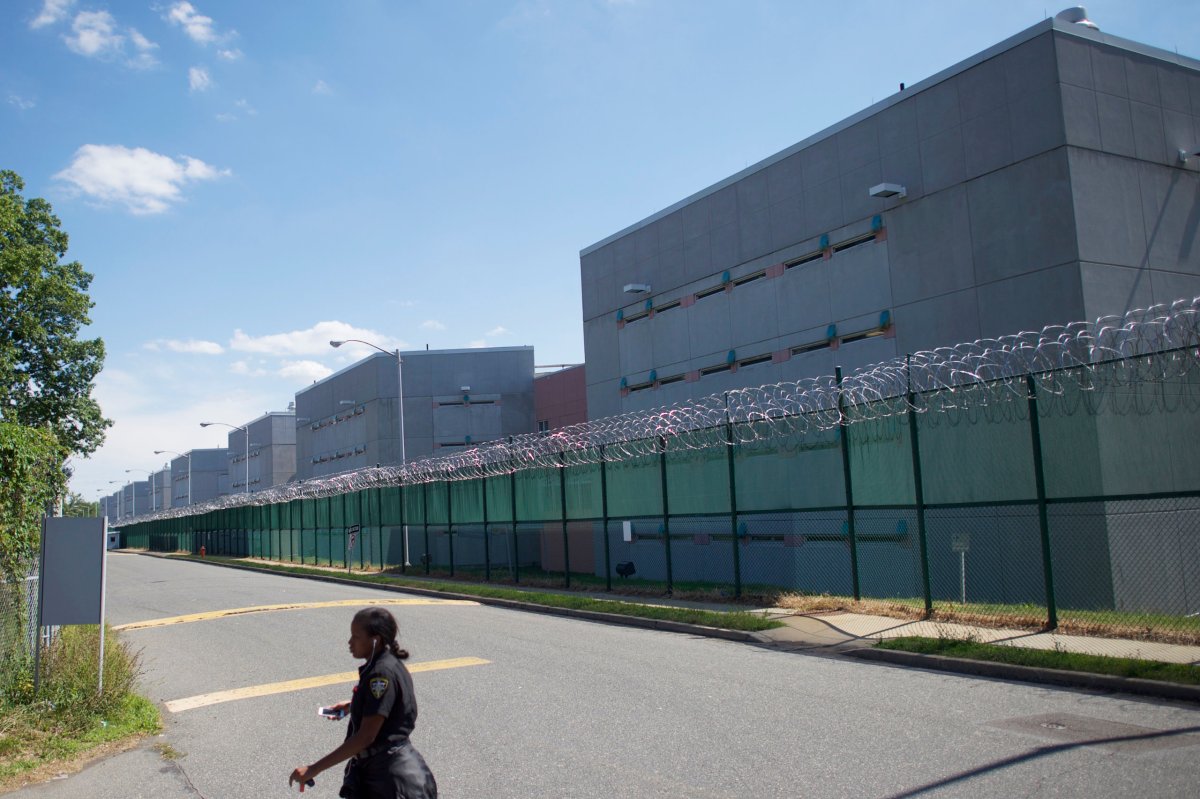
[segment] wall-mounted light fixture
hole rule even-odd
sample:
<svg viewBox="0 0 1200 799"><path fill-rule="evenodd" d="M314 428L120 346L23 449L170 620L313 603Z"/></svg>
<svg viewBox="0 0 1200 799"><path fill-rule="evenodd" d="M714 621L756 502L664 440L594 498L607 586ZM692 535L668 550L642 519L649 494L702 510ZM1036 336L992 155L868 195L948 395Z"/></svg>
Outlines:
<svg viewBox="0 0 1200 799"><path fill-rule="evenodd" d="M1186 164L1190 157L1200 155L1200 151L1193 152L1183 149L1178 149L1178 162L1181 164Z"/></svg>
<svg viewBox="0 0 1200 799"><path fill-rule="evenodd" d="M623 292L629 294L643 294L648 293L652 290L650 284L644 283L632 283L624 285Z"/></svg>
<svg viewBox="0 0 1200 799"><path fill-rule="evenodd" d="M897 197L903 200L906 196L906 188L900 184L890 183L881 183L869 188L869 196L877 198L886 198Z"/></svg>

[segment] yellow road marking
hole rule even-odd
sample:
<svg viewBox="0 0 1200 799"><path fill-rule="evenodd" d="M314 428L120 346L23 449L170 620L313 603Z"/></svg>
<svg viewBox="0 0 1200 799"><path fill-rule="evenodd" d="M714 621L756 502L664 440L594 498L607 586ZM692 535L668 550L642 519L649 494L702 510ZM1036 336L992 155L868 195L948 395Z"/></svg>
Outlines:
<svg viewBox="0 0 1200 799"><path fill-rule="evenodd" d="M134 622L113 627L113 631L128 631L223 618L230 616L272 611L351 606L392 605L478 605L476 601L414 598L412 599L360 599L267 605L205 612Z"/></svg>
<svg viewBox="0 0 1200 799"><path fill-rule="evenodd" d="M266 684L210 693L165 702L166 710L176 713L220 703L307 689L341 683L356 683L360 676L357 670L334 674ZM465 657L443 660L422 662L408 665L409 673L415 673L489 664L490 661L472 657Z"/></svg>

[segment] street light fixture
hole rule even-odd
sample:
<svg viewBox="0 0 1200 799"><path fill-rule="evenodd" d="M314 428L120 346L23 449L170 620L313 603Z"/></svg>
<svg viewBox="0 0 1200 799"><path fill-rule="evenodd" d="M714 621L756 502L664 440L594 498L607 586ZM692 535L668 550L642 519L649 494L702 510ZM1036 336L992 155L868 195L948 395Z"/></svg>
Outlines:
<svg viewBox="0 0 1200 799"><path fill-rule="evenodd" d="M191 453L185 454L169 450L155 450L154 454L158 455L163 454L172 454L179 457L183 457L187 458L188 464L188 505L192 505L192 470Z"/></svg>
<svg viewBox="0 0 1200 799"><path fill-rule="evenodd" d="M215 425L225 426L235 430L240 430L244 432L245 436L245 493L249 494L249 443L249 431L247 426L240 426L222 422L201 422L199 426L204 427Z"/></svg>
<svg viewBox="0 0 1200 799"><path fill-rule="evenodd" d="M398 347L395 351L389 351L370 342L359 339L329 340L330 347L338 348L344 344L351 342L359 343L373 348L385 354L392 355L397 361L398 395L397 399L398 409L398 420L401 462L402 469L406 464L406 451L403 398L403 360ZM411 566L409 554L409 544L408 527L406 523L403 528L404 562L405 567Z"/></svg>
<svg viewBox="0 0 1200 799"><path fill-rule="evenodd" d="M125 469L126 474L134 471L147 473L148 477L148 486L152 507L152 513L156 510L154 498L154 473L148 470L140 469ZM134 505L136 501L136 485L134 485L133 493Z"/></svg>

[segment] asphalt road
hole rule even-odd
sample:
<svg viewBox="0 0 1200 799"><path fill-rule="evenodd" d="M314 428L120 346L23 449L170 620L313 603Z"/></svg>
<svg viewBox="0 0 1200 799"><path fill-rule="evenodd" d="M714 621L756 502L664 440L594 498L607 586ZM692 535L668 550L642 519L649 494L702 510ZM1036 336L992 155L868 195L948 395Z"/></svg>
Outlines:
<svg viewBox="0 0 1200 799"><path fill-rule="evenodd" d="M438 777L442 798L469 797L934 797L1194 797L1200 794L1200 708L1191 705L982 679L795 653L738 643L464 604L416 604L394 607L413 664L473 657L488 663L415 673L420 716L413 740ZM177 797L230 798L286 796L291 767L316 759L339 743L344 727L316 717L316 706L348 697L348 683L253 697L164 714L164 736L63 779L11 793L20 799ZM144 652L143 692L162 703L219 691L351 671L357 664L345 649L353 607L313 607L238 615L124 632L121 636ZM209 611L274 604L405 598L399 594L127 554L109 558L108 617L114 625ZM327 772L305 796L336 797L340 775ZM179 754L162 758L156 744Z"/></svg>

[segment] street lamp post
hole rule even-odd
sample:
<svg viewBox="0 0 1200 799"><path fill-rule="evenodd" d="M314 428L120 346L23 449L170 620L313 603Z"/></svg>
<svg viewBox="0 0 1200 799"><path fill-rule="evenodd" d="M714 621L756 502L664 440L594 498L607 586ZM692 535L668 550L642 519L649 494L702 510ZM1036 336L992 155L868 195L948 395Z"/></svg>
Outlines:
<svg viewBox="0 0 1200 799"><path fill-rule="evenodd" d="M172 454L179 457L186 457L188 462L188 499L187 503L190 507L192 503L192 468L191 453L185 454L180 453L169 450L155 450L154 454L158 455L163 454Z"/></svg>
<svg viewBox="0 0 1200 799"><path fill-rule="evenodd" d="M119 521L123 516L122 512L123 500L123 485L122 487L117 508L117 520ZM118 480L110 480L108 484L122 484L122 481Z"/></svg>
<svg viewBox="0 0 1200 799"><path fill-rule="evenodd" d="M215 425L225 426L235 430L240 430L244 432L245 438L245 493L250 493L249 486L249 433L248 426L240 426L222 422L201 422L199 426L204 427Z"/></svg>
<svg viewBox="0 0 1200 799"><path fill-rule="evenodd" d="M152 512L156 510L154 498L154 473L148 470L138 469L125 469L126 474L134 471L147 473L148 477L148 485L152 508ZM136 483L134 482L132 491L134 508L136 504Z"/></svg>
<svg viewBox="0 0 1200 799"><path fill-rule="evenodd" d="M398 429L400 447L401 463L402 469L406 464L406 451L403 397L403 360L398 347L395 351L389 351L370 342L358 339L347 339L345 340L331 340L329 343L331 347L337 348L348 342L356 342L373 348L381 352L395 357L397 364L398 392L397 402L398 406ZM404 524L403 531L404 567L410 566L408 525Z"/></svg>

